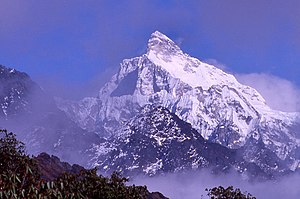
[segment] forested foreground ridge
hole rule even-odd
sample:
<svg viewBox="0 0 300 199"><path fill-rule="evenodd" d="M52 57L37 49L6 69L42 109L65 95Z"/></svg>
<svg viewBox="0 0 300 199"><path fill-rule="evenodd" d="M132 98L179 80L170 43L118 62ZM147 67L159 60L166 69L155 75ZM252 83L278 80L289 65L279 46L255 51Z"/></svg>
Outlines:
<svg viewBox="0 0 300 199"><path fill-rule="evenodd" d="M110 177L105 177L101 175L97 175L97 169L85 169L78 165L71 165L60 161L57 157L43 153L36 157L31 157L26 154L26 149L24 143L16 139L16 135L6 130L0 130L0 198L8 198L6 199L17 198L29 199L38 198L81 198L88 199L88 198L111 199L168 199L159 192L149 192L146 186L127 185L128 179L121 176L116 172L112 173ZM238 189L232 187L224 188L220 186L211 189L207 189L207 196L212 199L230 198L255 199L250 193L243 193Z"/></svg>

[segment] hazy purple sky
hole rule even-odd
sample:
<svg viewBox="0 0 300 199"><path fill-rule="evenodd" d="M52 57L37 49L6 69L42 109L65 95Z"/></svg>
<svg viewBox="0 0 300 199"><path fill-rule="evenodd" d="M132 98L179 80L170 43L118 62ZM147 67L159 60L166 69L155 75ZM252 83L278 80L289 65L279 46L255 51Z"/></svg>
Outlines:
<svg viewBox="0 0 300 199"><path fill-rule="evenodd" d="M122 59L141 55L145 50L147 41L151 33L156 30L161 31L180 44L181 48L189 54L202 60L211 60L224 64L227 70L233 73L264 73L288 80L300 88L300 0L253 0L249 1L237 0L216 1L210 0L189 0L185 1L159 0L144 1L140 0L125 1L101 0L71 0L67 1L59 0L0 0L0 64L12 67L30 74L36 81L47 82L55 81L68 85L79 85L86 84L92 80L98 81L111 71L116 70Z"/></svg>

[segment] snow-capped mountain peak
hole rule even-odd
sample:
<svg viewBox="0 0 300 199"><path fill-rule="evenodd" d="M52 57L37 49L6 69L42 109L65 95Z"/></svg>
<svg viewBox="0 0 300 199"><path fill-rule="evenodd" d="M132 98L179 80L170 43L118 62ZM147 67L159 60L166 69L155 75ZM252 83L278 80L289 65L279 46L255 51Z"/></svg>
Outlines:
<svg viewBox="0 0 300 199"><path fill-rule="evenodd" d="M97 104L89 103L80 103L79 109L90 110L97 110L89 114L79 115L80 112L71 105L67 108L63 108L71 118L81 118L75 121L82 127L87 129L92 126L100 132L104 130L110 134L115 134L122 124L137 115L142 107L148 104L154 104L162 106L174 113L181 119L191 124L204 138L231 148L238 148L244 145L249 138L259 139L280 158L285 159L291 154L296 153L300 140L297 135L296 128L299 124L296 120L298 113L286 113L273 110L267 105L263 97L253 88L239 83L235 77L212 65L203 62L183 52L173 41L163 34L157 31L150 36L147 52L141 56L130 59L126 59L121 63L119 71L112 78L99 92L98 100L94 100ZM91 108L84 104L92 104ZM298 165L297 161L293 161Z"/></svg>
<svg viewBox="0 0 300 199"><path fill-rule="evenodd" d="M191 57L187 54L183 53L181 49L170 39L168 37L157 31L151 35L151 37L148 42L148 46L147 57L155 64L163 68L169 72L173 76L183 81L193 87L202 86L203 89L207 89L213 85L230 85L237 84L237 81L234 76L228 74L217 68L212 65L207 64L198 60L198 59Z"/></svg>
<svg viewBox="0 0 300 199"><path fill-rule="evenodd" d="M201 87L202 89L207 90L212 86L216 85L221 86L228 86L234 88L240 92L244 97L248 99L252 106L259 108L263 108L269 110L263 97L254 89L250 87L240 84L233 75L226 73L220 69L212 65L202 62L199 60L190 56L182 51L173 41L166 36L161 33L157 31L152 34L150 39L148 43L148 50L146 55L151 62L167 71L172 76L179 79L193 88L197 87Z"/></svg>
<svg viewBox="0 0 300 199"><path fill-rule="evenodd" d="M165 35L158 31L155 31L155 32L151 34L150 38L148 41L148 47L147 51L148 53L152 51L152 52L162 54L174 54L183 53L179 47L169 38Z"/></svg>

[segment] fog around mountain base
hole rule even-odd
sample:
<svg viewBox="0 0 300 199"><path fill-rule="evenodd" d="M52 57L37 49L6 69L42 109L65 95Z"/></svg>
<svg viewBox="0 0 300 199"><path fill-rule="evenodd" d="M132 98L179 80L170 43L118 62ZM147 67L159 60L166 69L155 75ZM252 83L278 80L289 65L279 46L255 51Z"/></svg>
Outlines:
<svg viewBox="0 0 300 199"><path fill-rule="evenodd" d="M298 185L300 179L300 175L297 174L283 178L277 181L255 182L249 182L238 175L233 173L229 174L219 175L218 176L210 174L208 170L203 170L198 172L192 172L177 174L167 174L162 176L154 177L139 177L133 180L132 182L138 185L145 184L150 191L159 191L167 197L174 199L180 199L184 198L191 199L201 199L202 194L204 199L208 198L205 189L214 187L219 186L227 187L232 185L235 188L240 188L242 192L246 192L251 194L258 199L269 199L280 198L299 199L300 191L297 185Z"/></svg>

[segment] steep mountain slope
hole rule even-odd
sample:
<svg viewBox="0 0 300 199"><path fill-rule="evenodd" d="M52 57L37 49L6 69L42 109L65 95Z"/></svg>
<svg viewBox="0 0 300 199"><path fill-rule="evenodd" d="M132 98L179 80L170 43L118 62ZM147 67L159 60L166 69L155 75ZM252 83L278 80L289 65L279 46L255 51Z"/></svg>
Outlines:
<svg viewBox="0 0 300 199"><path fill-rule="evenodd" d="M51 103L55 106L54 101L46 100L47 96L37 84L31 80L29 76L25 73L17 71L11 68L7 68L1 65L0 66L0 119L2 122L6 121L10 119L16 119L22 115L29 115L33 116L34 113L37 112L37 108L38 104L30 103L35 100L38 103L37 99L39 98L41 103L43 100L46 105L47 102L49 107Z"/></svg>
<svg viewBox="0 0 300 199"><path fill-rule="evenodd" d="M87 150L95 143L99 142L99 137L93 133L88 133L77 125L67 117L65 113L57 108L54 99L44 91L25 73L17 71L17 70L0 66L0 129L8 129L14 132L18 135L18 138L25 142L29 153L34 154L38 154L42 152L46 152L57 155L65 161L80 163L84 165L86 164L88 156L85 152Z"/></svg>
<svg viewBox="0 0 300 199"><path fill-rule="evenodd" d="M146 54L132 59L126 59L122 62L118 73L101 89L97 98L87 98L80 102L57 101L58 107L67 113L70 118L84 129L98 132L101 136L114 135L124 122L137 115L141 107L147 104L160 105L167 108L181 119L189 123L206 139L233 149L241 148L251 140L256 140L282 160L289 162L290 169L294 170L299 167L300 121L299 113L288 113L272 110L266 103L262 96L254 89L248 86L240 84L233 75L228 74L213 66L200 61L186 54L171 40L160 32L156 31L150 37Z"/></svg>
<svg viewBox="0 0 300 199"><path fill-rule="evenodd" d="M97 166L102 171L109 173L115 171L122 172L127 175L138 175L143 174L151 176L161 174L202 169L206 168L210 169L213 173L224 173L235 170L241 173L248 177L253 177L263 179L270 179L288 173L288 166L274 154L263 147L258 147L259 144L253 142L246 145L253 148L252 154L248 153L247 148L243 147L239 149L230 149L215 143L206 140L189 124L181 120L176 115L165 108L160 106L156 107L151 105L146 105L139 114L130 120L120 129L120 133L104 142L99 145L95 145L93 149L95 154L91 162L92 166ZM256 157L259 161L253 161Z"/></svg>

